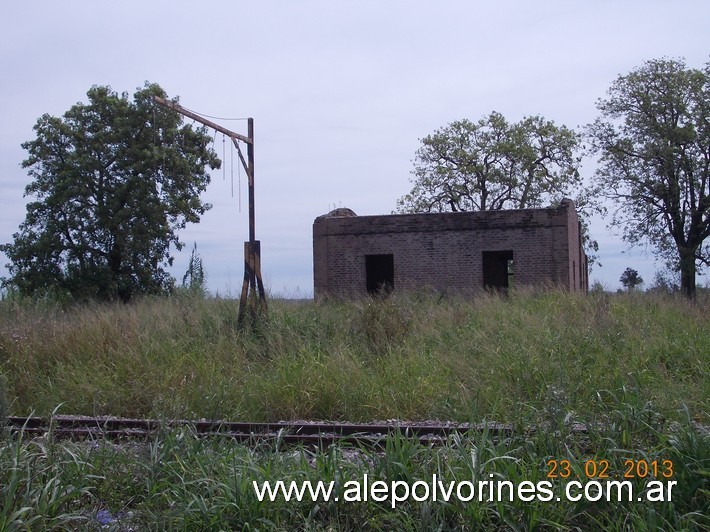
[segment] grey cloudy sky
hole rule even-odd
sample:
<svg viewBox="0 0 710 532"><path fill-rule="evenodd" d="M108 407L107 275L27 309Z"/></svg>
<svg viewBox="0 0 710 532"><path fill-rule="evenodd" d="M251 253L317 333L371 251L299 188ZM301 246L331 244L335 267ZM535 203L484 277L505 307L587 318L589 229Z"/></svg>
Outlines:
<svg viewBox="0 0 710 532"><path fill-rule="evenodd" d="M312 219L336 206L349 207L359 214L384 214L396 208L396 200L410 190L410 164L420 139L456 119L476 120L496 109L513 122L536 113L572 128L592 122L596 115L595 103L615 78L656 57L685 58L689 66L700 67L710 59L710 4L707 0L471 1L440 0L276 1L57 1L37 0L30 2L3 2L0 30L0 105L2 120L0 131L0 241L8 242L25 216L23 190L29 179L19 163L26 157L19 144L34 137L32 127L41 114L61 115L78 101L86 101L86 91L96 83L132 93L146 81L156 82L188 108L214 116L255 118L257 238L262 241L263 278L273 293L291 296L312 295ZM242 209L239 213L238 170L227 143L225 170L216 171L204 199L214 205L200 223L180 233L186 250L176 256L175 277L182 278L193 241L204 259L210 290L238 295L243 274L243 241L248 238L245 188L242 174ZM604 221L594 220L591 236L599 241L602 266L590 275L616 289L623 268L633 266L650 282L654 271L652 255L624 252L626 246L606 229ZM246 123L220 121L226 127L246 134ZM222 155L222 138L218 134L214 149ZM583 169L591 174L594 161L588 160ZM235 193L230 193L233 172Z"/></svg>

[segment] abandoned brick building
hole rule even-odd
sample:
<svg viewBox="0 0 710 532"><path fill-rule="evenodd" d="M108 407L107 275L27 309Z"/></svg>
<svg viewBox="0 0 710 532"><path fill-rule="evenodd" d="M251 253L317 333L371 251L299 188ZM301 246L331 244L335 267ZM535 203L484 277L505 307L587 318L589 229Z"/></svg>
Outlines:
<svg viewBox="0 0 710 532"><path fill-rule="evenodd" d="M573 201L565 199L559 207L547 208L497 211L358 216L349 209L338 209L315 219L313 226L314 278L314 294L317 299L326 295L345 298L358 297L381 290L409 290L428 289L449 293L471 294L486 288L505 289L514 286L558 286L574 292L586 292L588 285L588 265L581 241L581 226Z"/></svg>

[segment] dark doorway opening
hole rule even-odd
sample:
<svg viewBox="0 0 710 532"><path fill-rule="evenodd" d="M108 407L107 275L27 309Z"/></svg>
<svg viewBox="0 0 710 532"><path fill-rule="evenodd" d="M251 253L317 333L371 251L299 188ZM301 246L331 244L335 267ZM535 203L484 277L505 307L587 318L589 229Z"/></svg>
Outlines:
<svg viewBox="0 0 710 532"><path fill-rule="evenodd" d="M380 254L376 255L365 255L366 283L367 291L371 294L389 294L394 288L394 262L392 254Z"/></svg>
<svg viewBox="0 0 710 532"><path fill-rule="evenodd" d="M483 251L483 280L484 288L501 291L506 291L514 286L513 251L505 250L507 251Z"/></svg>

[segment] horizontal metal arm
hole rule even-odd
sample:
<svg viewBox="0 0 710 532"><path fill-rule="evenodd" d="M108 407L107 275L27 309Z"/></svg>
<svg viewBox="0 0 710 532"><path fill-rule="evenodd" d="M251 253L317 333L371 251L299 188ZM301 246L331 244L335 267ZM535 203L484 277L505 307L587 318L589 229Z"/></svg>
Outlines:
<svg viewBox="0 0 710 532"><path fill-rule="evenodd" d="M234 141L238 140L249 144L253 144L253 139L239 134L232 131L206 119L186 109L174 102L166 100L157 96L154 96L154 101L159 104L205 125L232 138Z"/></svg>

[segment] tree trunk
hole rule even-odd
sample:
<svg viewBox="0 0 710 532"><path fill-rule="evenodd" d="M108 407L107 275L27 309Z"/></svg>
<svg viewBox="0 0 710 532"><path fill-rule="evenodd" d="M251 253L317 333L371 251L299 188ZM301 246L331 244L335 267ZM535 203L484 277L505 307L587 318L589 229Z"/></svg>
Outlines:
<svg viewBox="0 0 710 532"><path fill-rule="evenodd" d="M680 258L681 292L688 298L694 301L696 294L696 269L695 250L684 248L680 248L679 251Z"/></svg>
<svg viewBox="0 0 710 532"><path fill-rule="evenodd" d="M131 291L122 278L122 264L123 258L122 245L114 240L114 247L110 250L108 258L108 265L112 276L115 293L123 303L127 303L131 298Z"/></svg>

